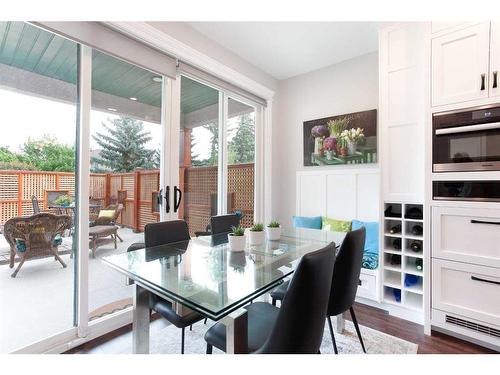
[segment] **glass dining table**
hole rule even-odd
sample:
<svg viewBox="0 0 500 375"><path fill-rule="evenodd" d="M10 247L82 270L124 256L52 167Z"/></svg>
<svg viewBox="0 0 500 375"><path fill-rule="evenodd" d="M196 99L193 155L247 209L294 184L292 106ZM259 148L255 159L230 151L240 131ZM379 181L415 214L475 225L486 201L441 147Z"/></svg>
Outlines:
<svg viewBox="0 0 500 375"><path fill-rule="evenodd" d="M261 245L254 246L247 244L244 252L231 252L228 243L227 234L197 237L190 240L142 249L130 252L104 257L103 262L126 276L133 285L133 353L149 353L149 324L150 320L149 301L151 292L172 302L179 315L187 314L192 310L212 320L222 322L226 327L226 353L244 353L247 345L247 314L243 306L279 285L283 279L292 274L302 256L310 252L318 250L333 242L338 246L342 243L345 233L297 228L284 230L279 241L266 241Z"/></svg>

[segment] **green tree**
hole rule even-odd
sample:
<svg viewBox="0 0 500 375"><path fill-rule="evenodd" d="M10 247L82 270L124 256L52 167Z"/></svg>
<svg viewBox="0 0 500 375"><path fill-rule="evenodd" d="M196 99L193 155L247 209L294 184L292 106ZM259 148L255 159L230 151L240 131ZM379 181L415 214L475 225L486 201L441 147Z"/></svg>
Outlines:
<svg viewBox="0 0 500 375"><path fill-rule="evenodd" d="M213 166L218 164L218 147L219 129L218 124L213 122L205 125L203 127L208 130L211 134L210 141L211 146L210 147L210 153L208 158L205 162L204 165Z"/></svg>
<svg viewBox="0 0 500 375"><path fill-rule="evenodd" d="M45 171L75 172L75 147L59 143L56 138L45 135L40 139L36 140L28 139L22 147L22 154L17 157L19 157L19 161L35 167L36 170Z"/></svg>
<svg viewBox="0 0 500 375"><path fill-rule="evenodd" d="M230 164L247 163L254 162L255 154L255 129L253 116L249 114L244 114L240 116L238 124L236 126L237 130L235 135L228 144L229 151L228 156L228 161Z"/></svg>
<svg viewBox="0 0 500 375"><path fill-rule="evenodd" d="M92 137L101 148L99 157L93 157L92 162L102 167L106 170L111 170L117 172L129 172L138 168L149 169L156 169L159 161L159 154L154 150L145 149L145 144L151 140L150 132L144 131L143 122L133 119L125 117L121 117L113 120L108 119L109 124L102 123L103 128L107 131L107 135L99 132Z"/></svg>
<svg viewBox="0 0 500 375"><path fill-rule="evenodd" d="M35 167L26 163L22 162L22 156L11 151L6 147L0 147L0 170L34 170Z"/></svg>

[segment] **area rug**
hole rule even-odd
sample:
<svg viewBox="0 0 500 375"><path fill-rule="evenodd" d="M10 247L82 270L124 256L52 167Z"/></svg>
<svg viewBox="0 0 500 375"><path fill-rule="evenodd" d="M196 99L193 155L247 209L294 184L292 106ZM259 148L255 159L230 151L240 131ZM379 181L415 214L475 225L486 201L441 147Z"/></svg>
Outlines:
<svg viewBox="0 0 500 375"><path fill-rule="evenodd" d="M367 352L370 354L416 354L418 349L418 345L364 326L360 326L360 328ZM151 332L150 349L150 353L161 354L180 354L181 340L181 330L171 325L169 325L157 331ZM187 327L185 335L185 354L204 354L206 351L206 343L204 339L205 331L214 323L209 321L206 326L201 322L195 324L191 332ZM360 344L353 325L351 321L346 320L343 334L335 333L335 336L339 354L363 354ZM325 323L325 329L321 349L321 354L333 354L333 347L328 327ZM218 354L223 353L214 347L213 353Z"/></svg>

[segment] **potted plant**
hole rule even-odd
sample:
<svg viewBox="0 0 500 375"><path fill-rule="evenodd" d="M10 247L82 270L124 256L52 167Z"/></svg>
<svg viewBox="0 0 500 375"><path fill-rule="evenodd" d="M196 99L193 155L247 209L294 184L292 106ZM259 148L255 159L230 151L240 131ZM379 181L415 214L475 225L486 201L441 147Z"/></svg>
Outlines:
<svg viewBox="0 0 500 375"><path fill-rule="evenodd" d="M337 147L337 142L336 138L330 137L329 137L324 140L323 146L326 152L326 156L327 160L332 160L336 149Z"/></svg>
<svg viewBox="0 0 500 375"><path fill-rule="evenodd" d="M350 155L354 155L356 151L356 146L364 141L364 129L358 127L357 129L353 128L345 130L341 133L341 138L345 140L347 144L348 154Z"/></svg>
<svg viewBox="0 0 500 375"><path fill-rule="evenodd" d="M246 242L245 231L243 227L241 226L232 226L232 231L228 236L230 250L235 252L238 251L244 251Z"/></svg>
<svg viewBox="0 0 500 375"><path fill-rule="evenodd" d="M340 137L338 144L339 154L344 157L348 155L347 145L347 141L344 137Z"/></svg>
<svg viewBox="0 0 500 375"><path fill-rule="evenodd" d="M316 125L318 126L314 126L311 130L311 135L314 139L314 154L320 154L320 151L323 147L323 140L327 137L329 136L329 131L327 126L323 125Z"/></svg>
<svg viewBox="0 0 500 375"><path fill-rule="evenodd" d="M281 234L281 230L280 223L276 221L271 221L268 225L266 229L267 234L267 238L272 241L276 241L280 239Z"/></svg>
<svg viewBox="0 0 500 375"><path fill-rule="evenodd" d="M260 223L254 223L254 225L250 228L249 233L249 235L250 245L259 245L263 243L264 241L264 225Z"/></svg>
<svg viewBox="0 0 500 375"><path fill-rule="evenodd" d="M64 194L57 197L53 202L54 204L58 206L69 207L73 201L73 199L68 195Z"/></svg>
<svg viewBox="0 0 500 375"><path fill-rule="evenodd" d="M338 138L343 131L348 127L350 121L350 117L341 117L343 118L338 118L327 122L327 126L329 130L330 134L331 137Z"/></svg>

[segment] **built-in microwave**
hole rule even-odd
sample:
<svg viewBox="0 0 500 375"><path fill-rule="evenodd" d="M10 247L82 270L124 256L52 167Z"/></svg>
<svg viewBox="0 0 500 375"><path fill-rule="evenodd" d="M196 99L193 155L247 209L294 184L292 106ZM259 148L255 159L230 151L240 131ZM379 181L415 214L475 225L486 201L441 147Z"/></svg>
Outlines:
<svg viewBox="0 0 500 375"><path fill-rule="evenodd" d="M433 114L433 172L477 171L500 170L500 104L492 105L461 110L437 113Z"/></svg>

